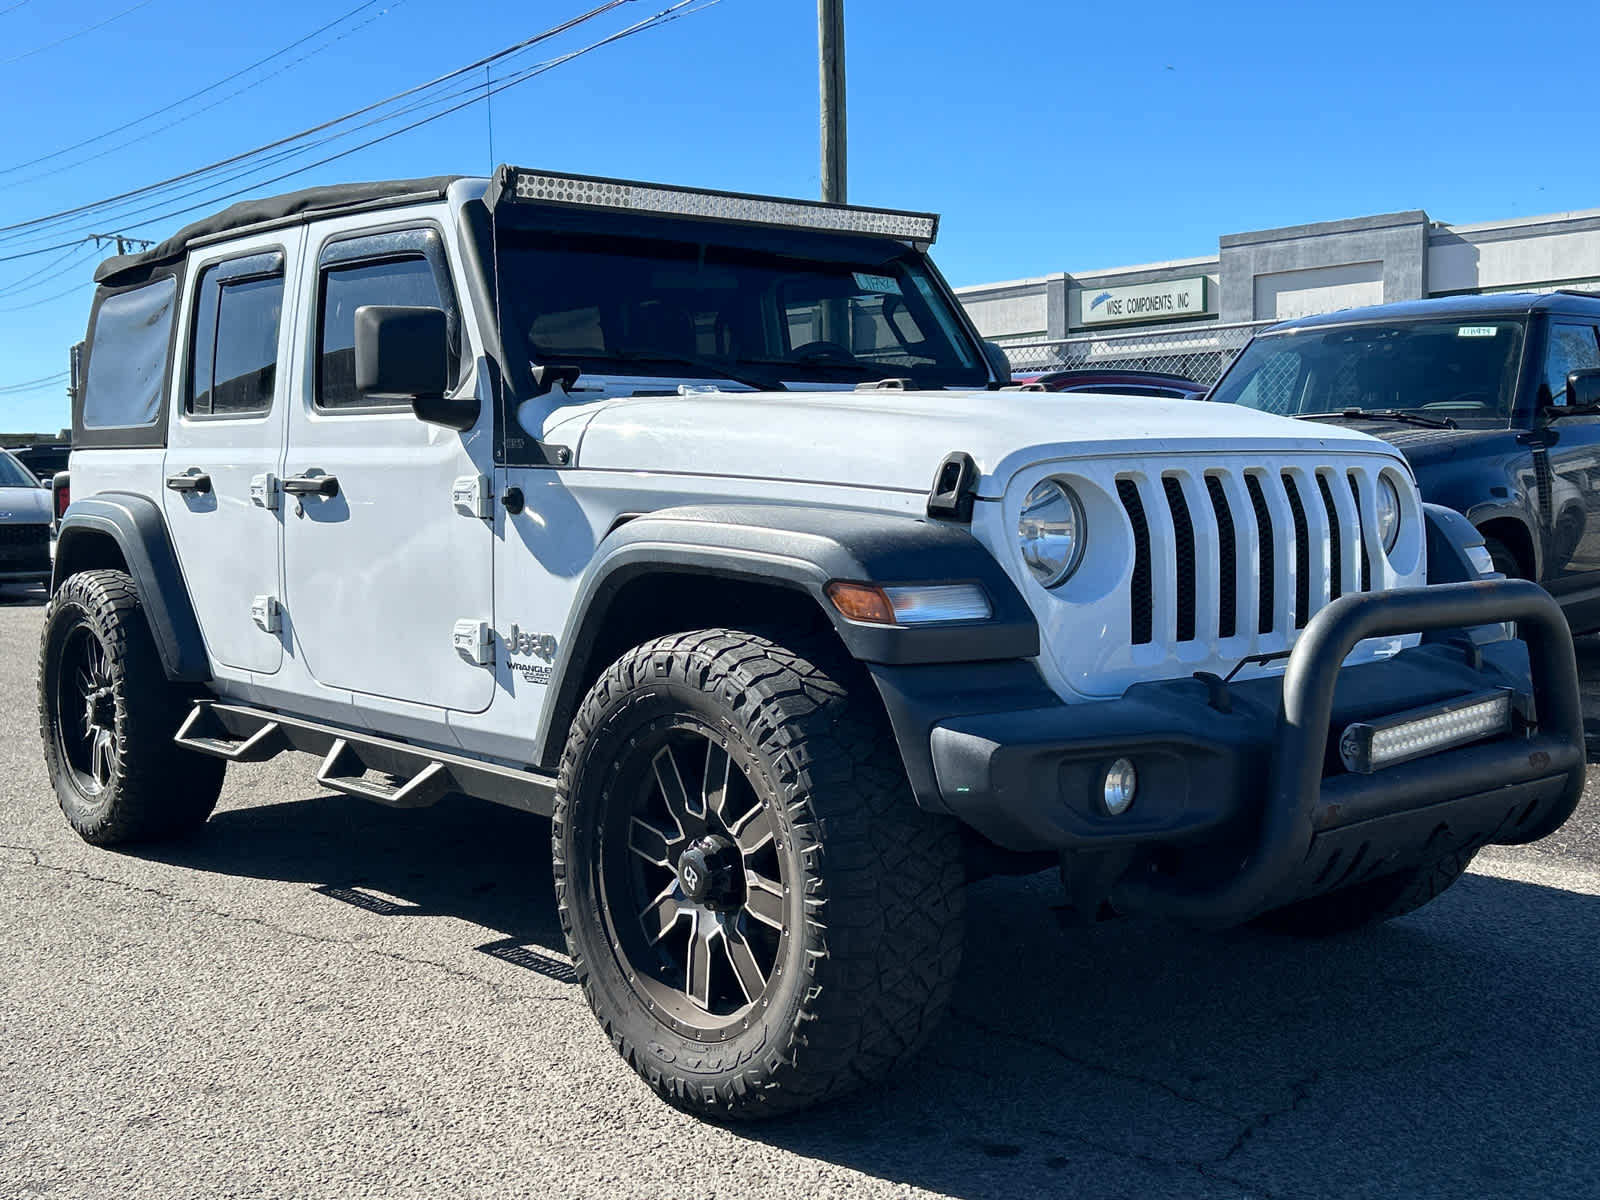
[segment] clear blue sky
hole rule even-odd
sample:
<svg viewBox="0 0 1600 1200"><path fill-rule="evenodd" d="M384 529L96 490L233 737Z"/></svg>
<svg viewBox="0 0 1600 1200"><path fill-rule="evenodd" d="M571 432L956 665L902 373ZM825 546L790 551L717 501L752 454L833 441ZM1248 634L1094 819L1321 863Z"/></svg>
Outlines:
<svg viewBox="0 0 1600 1200"><path fill-rule="evenodd" d="M1583 79L1600 30L1600 3L1520 10L1476 0L1444 5L1364 0L1316 7L1263 2L1095 4L1032 0L846 0L851 200L944 213L937 258L956 285L1212 254L1219 234L1413 208L1452 223L1600 207L1600 157ZM217 0L0 0L0 225L10 225L143 185L276 139L437 76L594 6L600 0L382 0L283 58L159 117L62 157L12 170L182 99L359 6L360 0L286 0L241 6ZM725 0L709 10L596 52L494 98L493 158L560 169L783 194L816 195L818 184L815 0ZM68 420L61 389L8 394L7 386L59 373L85 324L94 256L87 251L0 262L0 431L55 430ZM261 191L263 195L313 183L487 170L490 128L481 105ZM666 7L670 0L636 0L518 61L531 62L578 46ZM107 228L91 216L23 240L0 232L0 257ZM158 239L197 214L111 228Z"/></svg>

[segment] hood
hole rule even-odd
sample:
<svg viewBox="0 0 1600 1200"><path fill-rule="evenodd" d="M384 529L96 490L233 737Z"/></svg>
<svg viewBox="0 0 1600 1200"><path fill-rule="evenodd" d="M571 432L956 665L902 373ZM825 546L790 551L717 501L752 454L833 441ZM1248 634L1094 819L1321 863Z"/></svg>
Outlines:
<svg viewBox="0 0 1600 1200"><path fill-rule="evenodd" d="M944 456L958 450L972 455L982 473L978 495L998 497L1013 474L1031 463L1089 457L1262 451L1374 453L1398 460L1395 450L1359 431L1276 416L1241 407L1083 393L916 391L714 392L608 400L592 403L586 421L564 411L555 415L564 437L577 440L578 465L593 469L698 473L927 491Z"/></svg>
<svg viewBox="0 0 1600 1200"><path fill-rule="evenodd" d="M53 516L50 501L50 492L40 488L0 487L0 524L34 524L51 522Z"/></svg>
<svg viewBox="0 0 1600 1200"><path fill-rule="evenodd" d="M1430 429L1391 421L1354 419L1337 421L1337 426L1374 435L1394 446L1416 467L1430 466L1458 456L1471 457L1496 453L1503 443L1507 449L1515 447L1518 431L1510 428L1487 429L1464 428L1452 429Z"/></svg>

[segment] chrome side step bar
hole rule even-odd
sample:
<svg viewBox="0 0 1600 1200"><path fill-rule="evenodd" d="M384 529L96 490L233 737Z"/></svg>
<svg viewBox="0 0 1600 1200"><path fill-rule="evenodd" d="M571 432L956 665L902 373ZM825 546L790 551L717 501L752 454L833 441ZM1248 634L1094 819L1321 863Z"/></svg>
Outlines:
<svg viewBox="0 0 1600 1200"><path fill-rule="evenodd" d="M395 808L428 807L450 793L460 793L545 816L552 813L556 780L554 776L483 762L469 757L249 707L206 700L197 702L173 739L183 747L232 762L264 762L286 749L312 753L324 758L316 778L323 787Z"/></svg>

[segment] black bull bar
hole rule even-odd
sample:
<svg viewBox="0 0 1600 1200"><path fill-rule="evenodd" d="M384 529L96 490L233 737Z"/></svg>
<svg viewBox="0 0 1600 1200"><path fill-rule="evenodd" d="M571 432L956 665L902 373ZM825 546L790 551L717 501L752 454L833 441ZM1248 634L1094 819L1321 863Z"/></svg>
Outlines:
<svg viewBox="0 0 1600 1200"><path fill-rule="evenodd" d="M1521 580L1486 580L1348 595L1331 603L1310 620L1294 647L1285 670L1264 809L1258 836L1238 872L1224 881L1201 887L1152 873L1125 878L1115 888L1114 903L1130 910L1155 911L1202 926L1230 927L1298 896L1285 892L1311 854L1316 838L1352 825L1521 788L1533 789L1529 811L1541 794L1556 793L1537 821L1493 840L1528 843L1554 831L1572 814L1583 791L1586 754L1577 669L1570 630L1558 605L1540 586ZM1527 737L1475 745L1392 767L1373 775L1322 778L1335 686L1342 661L1365 638L1489 624L1515 620L1529 652L1537 729Z"/></svg>

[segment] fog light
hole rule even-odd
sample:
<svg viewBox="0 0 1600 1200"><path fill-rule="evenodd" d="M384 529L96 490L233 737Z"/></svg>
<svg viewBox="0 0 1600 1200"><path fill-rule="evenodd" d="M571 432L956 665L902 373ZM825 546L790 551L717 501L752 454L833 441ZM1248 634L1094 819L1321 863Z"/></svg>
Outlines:
<svg viewBox="0 0 1600 1200"><path fill-rule="evenodd" d="M1340 755L1348 771L1366 773L1506 732L1511 727L1512 692L1503 689L1490 693L1482 693L1438 706L1414 710L1377 721L1352 723L1340 738Z"/></svg>
<svg viewBox="0 0 1600 1200"><path fill-rule="evenodd" d="M1106 771L1103 786L1103 806L1110 816L1119 816L1127 812L1133 802L1137 786L1137 775L1134 765L1130 760L1123 758L1115 761Z"/></svg>

